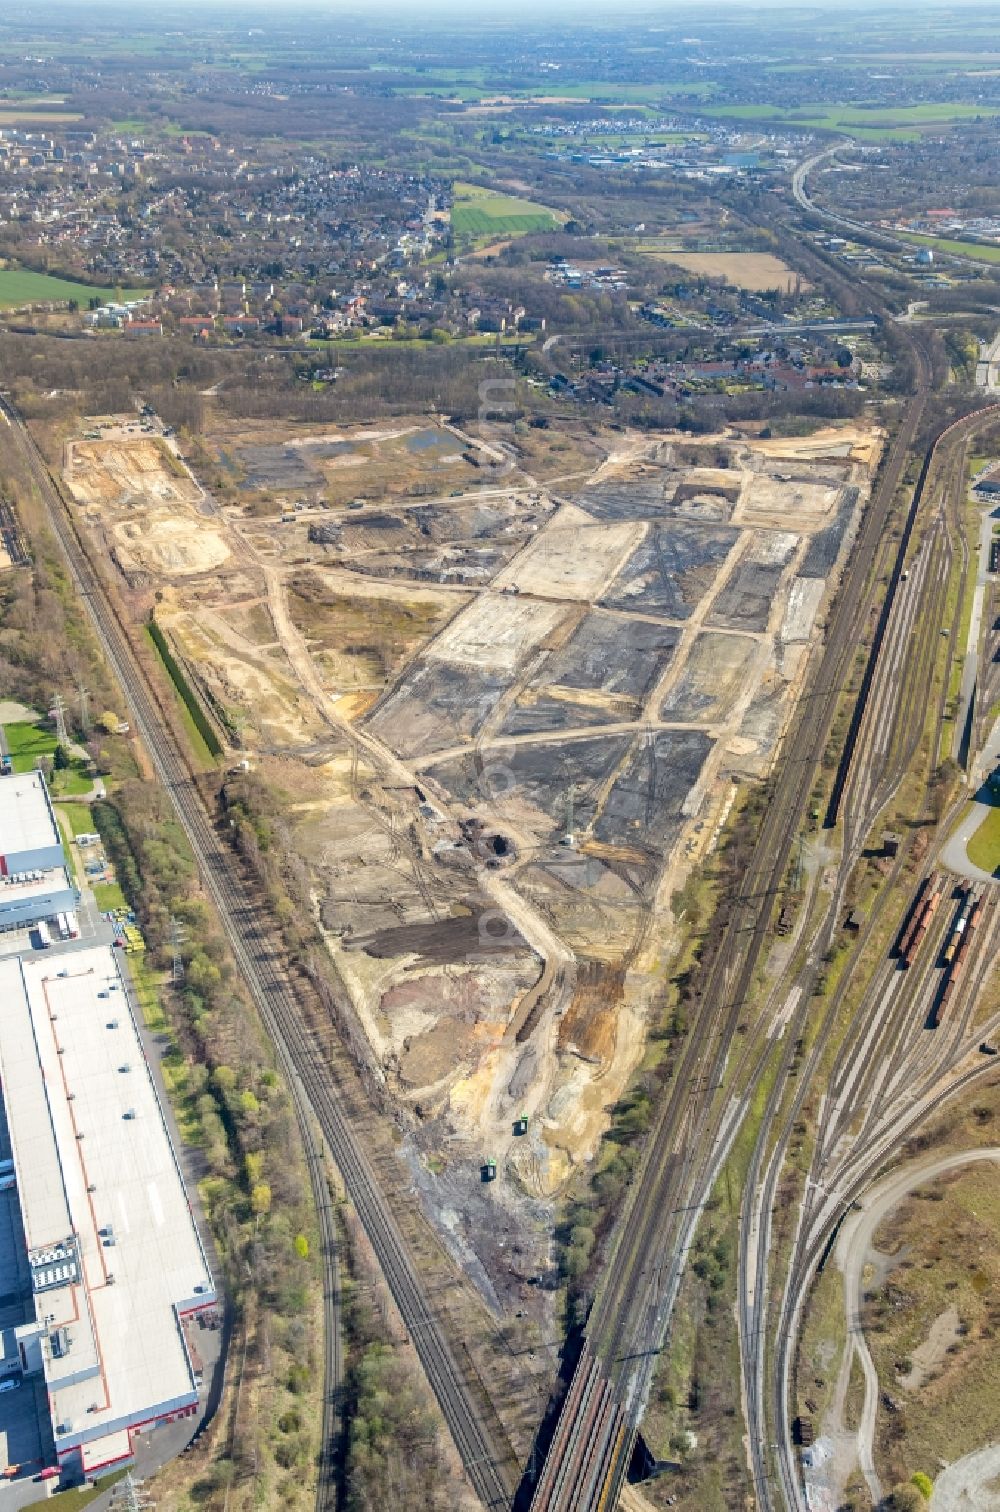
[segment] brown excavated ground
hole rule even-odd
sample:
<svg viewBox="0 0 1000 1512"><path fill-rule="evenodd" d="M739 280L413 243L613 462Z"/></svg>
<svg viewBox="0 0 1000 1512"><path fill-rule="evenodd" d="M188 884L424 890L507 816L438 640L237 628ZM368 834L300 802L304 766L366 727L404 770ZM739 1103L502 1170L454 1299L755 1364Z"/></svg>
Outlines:
<svg viewBox="0 0 1000 1512"><path fill-rule="evenodd" d="M315 917L379 1071L405 1111L402 1155L431 1215L491 1301L546 1312L545 1292L534 1284L550 1267L552 1198L575 1168L589 1158L644 1049L650 1012L676 937L670 898L713 847L740 779L765 773L798 690L868 486L880 438L846 427L785 443L749 443L734 433L710 438L464 428L417 416L385 427L323 432L261 423L210 433L201 447L197 479L145 438L71 442L66 471L84 523L118 566L137 615L153 608L193 683L232 730L299 856ZM498 1180L484 1185L480 1165L494 1159Z"/></svg>

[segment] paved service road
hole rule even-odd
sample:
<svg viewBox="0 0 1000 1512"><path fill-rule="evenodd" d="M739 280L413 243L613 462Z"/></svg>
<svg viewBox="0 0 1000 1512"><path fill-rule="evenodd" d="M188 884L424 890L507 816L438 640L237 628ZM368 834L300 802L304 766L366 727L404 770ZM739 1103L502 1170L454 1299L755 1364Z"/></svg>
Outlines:
<svg viewBox="0 0 1000 1512"><path fill-rule="evenodd" d="M953 1169L983 1161L1000 1162L1000 1148L990 1147L959 1152L915 1162L893 1172L870 1190L845 1220L836 1247L837 1262L844 1275L844 1297L849 1340L842 1367L849 1372L851 1359L857 1354L865 1376L865 1399L858 1434L858 1459L874 1504L881 1500L882 1490L873 1462L873 1440L879 1396L877 1376L863 1332L864 1270L875 1234L883 1219L915 1189ZM978 1504L968 1503L970 1509Z"/></svg>
<svg viewBox="0 0 1000 1512"><path fill-rule="evenodd" d="M990 882L995 880L993 875L973 864L968 856L967 849L969 842L990 811L992 805L976 799L971 805L941 853L942 862L952 871L970 880Z"/></svg>
<svg viewBox="0 0 1000 1512"><path fill-rule="evenodd" d="M972 863L968 856L967 849L970 840L995 805L984 787L980 787L958 826L943 849L941 855L942 862L951 870L972 880L991 882L995 877ZM989 736L980 757L971 764L970 772L974 782L982 782L1000 766L1000 719L998 719Z"/></svg>
<svg viewBox="0 0 1000 1512"><path fill-rule="evenodd" d="M996 1512L1000 1504L1000 1492L996 1489L1000 1479L1000 1443L969 1454L941 1471L934 1485L931 1503L931 1512Z"/></svg>
<svg viewBox="0 0 1000 1512"><path fill-rule="evenodd" d="M980 359L977 365L976 376L977 386L988 391L1000 391L1000 334L998 334L991 343L980 343Z"/></svg>
<svg viewBox="0 0 1000 1512"><path fill-rule="evenodd" d="M976 584L966 646L961 650L964 659L958 711L955 727L952 755L958 759L976 685L979 667L979 649L991 544L993 537L993 528L1000 511L984 509L980 522L979 546L976 565Z"/></svg>

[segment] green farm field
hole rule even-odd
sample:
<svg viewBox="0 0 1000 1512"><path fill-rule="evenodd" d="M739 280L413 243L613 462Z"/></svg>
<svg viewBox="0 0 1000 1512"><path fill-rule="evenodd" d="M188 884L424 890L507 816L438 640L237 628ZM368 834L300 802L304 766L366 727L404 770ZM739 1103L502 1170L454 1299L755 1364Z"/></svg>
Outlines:
<svg viewBox="0 0 1000 1512"><path fill-rule="evenodd" d="M900 231L892 233L916 245L929 246L936 250L970 258L984 262L1000 264L1000 247L983 243L955 240L928 235Z"/></svg>
<svg viewBox="0 0 1000 1512"><path fill-rule="evenodd" d="M944 126L979 117L989 118L995 111L980 105L956 103L932 103L910 106L874 107L846 104L833 106L818 103L787 109L773 105L731 105L712 107L712 116L756 121L769 120L833 131L842 131L867 140L890 139L907 140L919 138L921 129Z"/></svg>
<svg viewBox="0 0 1000 1512"><path fill-rule="evenodd" d="M9 309L34 303L68 301L74 299L85 306L92 297L105 300L114 299L118 295L125 298L140 297L150 291L99 288L20 268L0 269L0 309Z"/></svg>
<svg viewBox="0 0 1000 1512"><path fill-rule="evenodd" d="M455 236L476 239L520 236L534 232L552 230L560 224L560 217L545 206L512 196L507 196L464 183L456 183L454 187L454 202L451 214L451 223Z"/></svg>
<svg viewBox="0 0 1000 1512"><path fill-rule="evenodd" d="M6 102L0 102L0 127L17 126L29 129L33 126L64 125L82 120L81 114L55 109L22 109Z"/></svg>

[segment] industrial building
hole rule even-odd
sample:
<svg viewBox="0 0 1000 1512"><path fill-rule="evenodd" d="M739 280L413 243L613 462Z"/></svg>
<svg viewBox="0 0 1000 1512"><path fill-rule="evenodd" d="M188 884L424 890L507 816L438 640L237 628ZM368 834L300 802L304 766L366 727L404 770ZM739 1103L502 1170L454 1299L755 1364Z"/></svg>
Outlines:
<svg viewBox="0 0 1000 1512"><path fill-rule="evenodd" d="M213 1281L114 949L103 946L65 952L39 953L0 961L0 1078L32 1291L34 1318L14 1330L23 1375L44 1377L57 1462L70 1479L130 1458L136 1430L197 1411L200 1381L187 1330L189 1316L216 1302ZM0 1292L10 1292L17 1278L0 1276Z"/></svg>
<svg viewBox="0 0 1000 1512"><path fill-rule="evenodd" d="M27 927L75 909L78 895L67 872L64 849L45 779L40 771L0 777L0 931Z"/></svg>

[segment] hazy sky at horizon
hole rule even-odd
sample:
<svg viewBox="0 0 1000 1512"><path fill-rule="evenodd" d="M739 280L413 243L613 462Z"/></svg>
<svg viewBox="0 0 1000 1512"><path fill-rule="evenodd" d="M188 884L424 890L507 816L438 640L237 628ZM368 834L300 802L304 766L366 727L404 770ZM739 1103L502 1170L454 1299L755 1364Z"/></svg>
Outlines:
<svg viewBox="0 0 1000 1512"><path fill-rule="evenodd" d="M617 0L612 11L605 0L504 0L501 7L493 0L287 0L276 17L274 0L28 0L16 18L21 25L61 12L88 12L98 18L103 11L124 10L140 18L157 14L166 19L183 11L192 11L207 19L213 14L243 13L256 19L272 15L278 28L297 13L327 14L332 20L340 16L374 15L427 16L445 12L479 13L499 24L512 13L525 12L543 23L550 16L567 14L612 25L619 15L668 21L671 16L711 15L730 10L766 12L777 9L796 9L806 16L830 15L846 9L899 10L949 11L997 7L999 0L874 0L814 0L712 0L699 4L697 0Z"/></svg>

